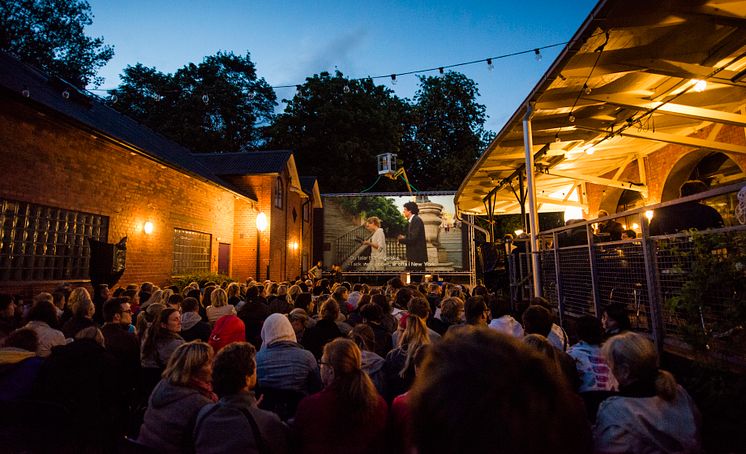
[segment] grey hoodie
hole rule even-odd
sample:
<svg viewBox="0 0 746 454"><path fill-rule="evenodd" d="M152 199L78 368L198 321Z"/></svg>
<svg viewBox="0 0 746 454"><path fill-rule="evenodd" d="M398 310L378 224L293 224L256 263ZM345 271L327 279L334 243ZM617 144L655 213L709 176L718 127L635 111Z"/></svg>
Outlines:
<svg viewBox="0 0 746 454"><path fill-rule="evenodd" d="M202 320L198 312L186 312L182 314L181 321L182 327L182 331L186 331L194 327L198 323Z"/></svg>
<svg viewBox="0 0 746 454"><path fill-rule="evenodd" d="M139 442L155 449L168 453L179 453L183 451L185 446L191 446L192 442L191 436L198 412L204 406L212 402L209 398L202 394L196 389L190 387L174 385L165 380L161 380L151 394L138 439Z"/></svg>
<svg viewBox="0 0 746 454"><path fill-rule="evenodd" d="M375 352L367 351L362 351L362 370L367 373L378 391L382 395L384 395L385 376L382 370L385 360Z"/></svg>

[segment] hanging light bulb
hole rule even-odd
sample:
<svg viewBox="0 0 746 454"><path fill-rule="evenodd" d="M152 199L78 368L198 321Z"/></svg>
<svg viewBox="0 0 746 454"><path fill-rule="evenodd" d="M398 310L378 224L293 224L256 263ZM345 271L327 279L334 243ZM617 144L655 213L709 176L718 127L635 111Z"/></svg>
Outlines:
<svg viewBox="0 0 746 454"><path fill-rule="evenodd" d="M537 48L538 49L534 49L534 56L536 61L541 61L542 59L542 55L539 49Z"/></svg>
<svg viewBox="0 0 746 454"><path fill-rule="evenodd" d="M349 94L351 91L350 87L348 86L350 85L346 85L343 87L343 91L345 94Z"/></svg>
<svg viewBox="0 0 746 454"><path fill-rule="evenodd" d="M24 88L22 91L22 95L27 98L30 97L30 92L28 88Z"/></svg>
<svg viewBox="0 0 746 454"><path fill-rule="evenodd" d="M204 104L207 105L209 102L209 96L208 94L204 94L201 98Z"/></svg>
<svg viewBox="0 0 746 454"><path fill-rule="evenodd" d="M442 67L441 66L438 70L440 75L443 75L444 73L444 68Z"/></svg>
<svg viewBox="0 0 746 454"><path fill-rule="evenodd" d="M491 57L486 60L488 70L491 71L495 70L494 69L494 65Z"/></svg>
<svg viewBox="0 0 746 454"><path fill-rule="evenodd" d="M396 74L391 74L390 78L391 76L392 85L396 85L397 83L397 81Z"/></svg>
<svg viewBox="0 0 746 454"><path fill-rule="evenodd" d="M703 80L694 79L690 81L692 82L694 86L693 88L695 92L702 92L706 89L707 85L707 81Z"/></svg>
<svg viewBox="0 0 746 454"><path fill-rule="evenodd" d="M554 141L556 142L560 142L561 140L559 136L559 134L558 132L555 136L555 137Z"/></svg>
<svg viewBox="0 0 746 454"><path fill-rule="evenodd" d="M595 153L595 149L594 146L590 146L584 150L587 155L593 155Z"/></svg>
<svg viewBox="0 0 746 454"><path fill-rule="evenodd" d="M70 95L69 91L65 90L62 93L62 97L65 99L69 99Z"/></svg>
<svg viewBox="0 0 746 454"><path fill-rule="evenodd" d="M110 100L112 104L116 104L118 100L118 97L116 95L112 95L110 98Z"/></svg>
<svg viewBox="0 0 746 454"><path fill-rule="evenodd" d="M573 115L575 114L570 113L569 118L568 116L568 120L570 123L574 123L576 119L577 118Z"/></svg>
<svg viewBox="0 0 746 454"><path fill-rule="evenodd" d="M587 84L586 85L585 83L583 88L586 95L590 95L592 90L591 89Z"/></svg>

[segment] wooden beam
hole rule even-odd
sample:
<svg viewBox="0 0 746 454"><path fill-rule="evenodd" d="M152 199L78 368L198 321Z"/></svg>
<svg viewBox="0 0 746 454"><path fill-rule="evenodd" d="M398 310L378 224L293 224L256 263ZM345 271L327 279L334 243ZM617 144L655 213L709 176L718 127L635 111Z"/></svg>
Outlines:
<svg viewBox="0 0 746 454"><path fill-rule="evenodd" d="M696 138L692 137L660 132L646 131L637 130L636 128L629 128L618 134L625 137L629 137L693 147L694 148L703 148L715 151L746 154L746 146L744 146ZM605 131L598 130L600 133Z"/></svg>
<svg viewBox="0 0 746 454"><path fill-rule="evenodd" d="M547 175L588 182L604 186L619 188L641 192L647 199L648 189L646 185L637 185L633 183L623 182L601 177L578 174L571 172L552 169L547 173Z"/></svg>
<svg viewBox="0 0 746 454"><path fill-rule="evenodd" d="M613 95L600 95L591 93L587 98L621 107L628 108L640 111L645 111L656 109L656 112L704 121L708 121L742 127L746 127L746 116L738 114L679 104L651 101L627 96Z"/></svg>
<svg viewBox="0 0 746 454"><path fill-rule="evenodd" d="M619 167L617 171L613 177L612 180L618 180L628 165L635 159L635 155L629 155L631 156L627 157Z"/></svg>

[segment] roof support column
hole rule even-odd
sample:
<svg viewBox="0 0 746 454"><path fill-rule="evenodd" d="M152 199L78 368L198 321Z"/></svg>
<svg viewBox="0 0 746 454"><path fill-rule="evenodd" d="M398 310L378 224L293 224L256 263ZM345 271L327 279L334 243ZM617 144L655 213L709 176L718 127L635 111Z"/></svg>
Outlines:
<svg viewBox="0 0 746 454"><path fill-rule="evenodd" d="M542 292L539 265L538 236L538 213L536 199L536 191L534 175L535 167L534 160L531 119L533 115L533 109L530 103L526 104L526 113L523 119L523 127L525 151L525 167L526 173L528 212L529 216L530 236L530 242L532 262L533 290L534 296L538 297L542 296Z"/></svg>

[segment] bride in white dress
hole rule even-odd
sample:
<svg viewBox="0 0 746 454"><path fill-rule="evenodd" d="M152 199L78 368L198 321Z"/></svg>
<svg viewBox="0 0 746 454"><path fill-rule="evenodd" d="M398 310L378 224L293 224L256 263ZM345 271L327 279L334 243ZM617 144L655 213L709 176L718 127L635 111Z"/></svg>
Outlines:
<svg viewBox="0 0 746 454"><path fill-rule="evenodd" d="M370 260L366 267L366 271L371 271L382 270L384 267L386 255L385 235L383 230L380 225L382 221L376 216L367 218L365 226L367 230L373 233L370 239L363 242L362 244L367 245L371 247Z"/></svg>

